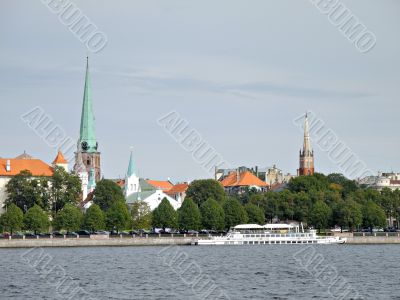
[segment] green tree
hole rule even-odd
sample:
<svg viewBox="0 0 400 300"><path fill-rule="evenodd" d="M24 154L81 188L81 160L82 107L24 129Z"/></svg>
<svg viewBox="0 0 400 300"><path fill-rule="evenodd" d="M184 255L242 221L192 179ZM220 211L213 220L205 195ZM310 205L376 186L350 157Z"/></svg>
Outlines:
<svg viewBox="0 0 400 300"><path fill-rule="evenodd" d="M12 234L14 232L21 229L21 228L23 224L23 213L21 209L17 206L15 204L11 204L7 206L7 211L0 216L0 222L3 228L3 230L8 231Z"/></svg>
<svg viewBox="0 0 400 300"><path fill-rule="evenodd" d="M248 216L248 222L254 224L258 224L262 225L265 224L265 219L264 210L255 205L251 203L249 203L245 205L245 209Z"/></svg>
<svg viewBox="0 0 400 300"><path fill-rule="evenodd" d="M104 213L97 204L92 204L87 210L84 216L84 227L92 232L94 232L100 230L105 229L105 217Z"/></svg>
<svg viewBox="0 0 400 300"><path fill-rule="evenodd" d="M288 189L292 192L298 192L305 191L303 192L316 191L323 191L328 189L329 187L329 182L326 176L322 174L318 173L313 174L315 175L309 176L299 176L291 179L288 185Z"/></svg>
<svg viewBox="0 0 400 300"><path fill-rule="evenodd" d="M226 195L224 190L222 186L218 181L211 179L203 179L201 180L194 180L189 186L186 192L186 197L190 198L199 206L209 198L213 199L222 204L226 199Z"/></svg>
<svg viewBox="0 0 400 300"><path fill-rule="evenodd" d="M94 203L100 206L100 208L104 211L108 210L114 203L119 201L125 204L125 199L121 187L114 182L106 179L103 179L96 183L96 188L94 192Z"/></svg>
<svg viewBox="0 0 400 300"><path fill-rule="evenodd" d="M27 230L32 231L36 234L39 232L47 232L49 229L49 224L50 224L48 215L47 214L40 206L36 205L35 205L29 209L24 216L24 228Z"/></svg>
<svg viewBox="0 0 400 300"><path fill-rule="evenodd" d="M310 221L313 226L318 229L318 232L320 232L321 228L326 228L329 224L332 212L329 206L321 200L318 200L314 205L311 211Z"/></svg>
<svg viewBox="0 0 400 300"><path fill-rule="evenodd" d="M39 194L34 189L37 184L37 180L32 180L32 175L28 170L23 170L18 174L10 179L6 185L7 198L5 202L5 205L15 204L17 206L23 211L26 211L30 208L35 204L43 206L43 202Z"/></svg>
<svg viewBox="0 0 400 300"><path fill-rule="evenodd" d="M163 228L165 231L165 228L177 228L178 225L177 218L178 220L177 213L169 202L166 198L164 198L159 205L153 212L153 218L152 223L153 227L159 228Z"/></svg>
<svg viewBox="0 0 400 300"><path fill-rule="evenodd" d="M67 204L77 205L79 203L81 196L81 181L77 175L66 172L64 168L57 166L56 165L53 175L50 179L50 199L52 206L52 210L54 214L63 209L63 207Z"/></svg>
<svg viewBox="0 0 400 300"><path fill-rule="evenodd" d="M83 217L82 213L80 209L73 205L68 203L58 212L54 220L53 224L56 229L61 230L65 230L69 232L76 231L77 231L81 228Z"/></svg>
<svg viewBox="0 0 400 300"><path fill-rule="evenodd" d="M149 205L144 201L137 201L135 202L134 202L131 208L132 226L133 229L147 229L151 228L152 220L152 213Z"/></svg>
<svg viewBox="0 0 400 300"><path fill-rule="evenodd" d="M374 227L385 227L386 225L386 218L384 210L371 200L369 200L364 206L362 210L363 216L363 223L365 227L367 227L371 228L371 232Z"/></svg>
<svg viewBox="0 0 400 300"><path fill-rule="evenodd" d="M225 219L224 221L225 216L224 211L220 204L216 201L210 198L201 204L200 209L201 215L201 219L203 227L203 228L211 230L220 230L224 229Z"/></svg>
<svg viewBox="0 0 400 300"><path fill-rule="evenodd" d="M362 208L360 204L351 199L347 199L344 204L341 204L339 209L338 224L341 228L342 231L344 225L345 226L347 227L352 231L354 231L354 229L362 224L363 217L362 212Z"/></svg>
<svg viewBox="0 0 400 300"><path fill-rule="evenodd" d="M201 222L201 218L200 213L198 206L194 203L192 199L188 197L186 197L182 205L178 210L178 225L180 229L189 230L196 230L200 229Z"/></svg>
<svg viewBox="0 0 400 300"><path fill-rule="evenodd" d="M106 222L107 226L110 230L114 230L118 232L127 228L131 226L131 218L127 206L124 202L120 201L115 201L117 202L112 203L110 207L106 212Z"/></svg>
<svg viewBox="0 0 400 300"><path fill-rule="evenodd" d="M245 209L244 208L237 199L231 198L224 203L223 207L225 215L225 227L228 228L241 224L247 223L248 219L248 217Z"/></svg>

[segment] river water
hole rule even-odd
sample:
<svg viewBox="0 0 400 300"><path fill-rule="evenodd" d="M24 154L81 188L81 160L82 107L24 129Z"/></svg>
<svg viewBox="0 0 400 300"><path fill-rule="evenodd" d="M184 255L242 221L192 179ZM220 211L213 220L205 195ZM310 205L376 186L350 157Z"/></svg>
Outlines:
<svg viewBox="0 0 400 300"><path fill-rule="evenodd" d="M61 248L27 249L0 249L0 299L179 299L348 299L400 299L400 245L320 245L316 246L298 245L261 245L259 246L233 246L133 247Z"/></svg>

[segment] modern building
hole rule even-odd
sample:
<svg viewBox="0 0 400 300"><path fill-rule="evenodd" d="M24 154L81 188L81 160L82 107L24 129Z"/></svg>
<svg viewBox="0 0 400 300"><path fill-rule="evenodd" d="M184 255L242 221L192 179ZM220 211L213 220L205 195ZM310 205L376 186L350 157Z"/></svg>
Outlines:
<svg viewBox="0 0 400 300"><path fill-rule="evenodd" d="M88 177L88 185L90 181L92 184L101 179L101 155L98 149L98 143L96 139L95 128L95 119L93 111L89 70L88 58L87 57L85 80L83 100L80 129L80 134L75 155L75 160L74 171L83 178L87 175L82 173L86 172ZM91 176L95 176L92 180Z"/></svg>
<svg viewBox="0 0 400 300"><path fill-rule="evenodd" d="M0 158L0 213L4 212L4 203L7 198L6 185L12 178L21 173L21 171L27 170L32 174L32 178L45 177L51 177L53 174L53 167L49 165L43 161L35 158L25 153L14 158ZM63 155L59 152L56 158L53 162L53 166L65 167L65 159L62 161Z"/></svg>
<svg viewBox="0 0 400 300"><path fill-rule="evenodd" d="M304 136L303 147L300 151L299 156L299 167L298 172L297 172L299 176L306 175L313 175L314 173L314 153L311 146L311 142L309 132L309 126L307 113L306 112L304 123Z"/></svg>

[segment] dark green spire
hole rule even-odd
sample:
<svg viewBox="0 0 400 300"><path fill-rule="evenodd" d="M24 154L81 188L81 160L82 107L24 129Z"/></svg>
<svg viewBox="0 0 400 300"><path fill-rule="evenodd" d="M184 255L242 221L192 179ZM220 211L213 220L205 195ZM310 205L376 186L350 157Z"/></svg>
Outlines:
<svg viewBox="0 0 400 300"><path fill-rule="evenodd" d="M91 94L90 78L89 73L88 56L87 59L84 93L82 110L80 130L80 147L83 151L92 152L97 152L97 143L95 135L95 127L94 120L95 120L93 112Z"/></svg>

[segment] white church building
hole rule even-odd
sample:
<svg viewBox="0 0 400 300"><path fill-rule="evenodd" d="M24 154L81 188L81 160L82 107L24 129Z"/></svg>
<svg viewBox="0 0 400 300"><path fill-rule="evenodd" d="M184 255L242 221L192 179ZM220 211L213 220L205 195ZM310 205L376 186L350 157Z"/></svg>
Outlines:
<svg viewBox="0 0 400 300"><path fill-rule="evenodd" d="M138 201L142 201L146 202L149 206L151 210L153 210L158 207L158 206L165 197L168 200L174 209L176 210L183 204L179 199L175 199L166 194L164 191L149 184L143 179L139 178L135 169L132 150L131 152L128 169L125 179L124 193L128 206L130 206L134 203Z"/></svg>

